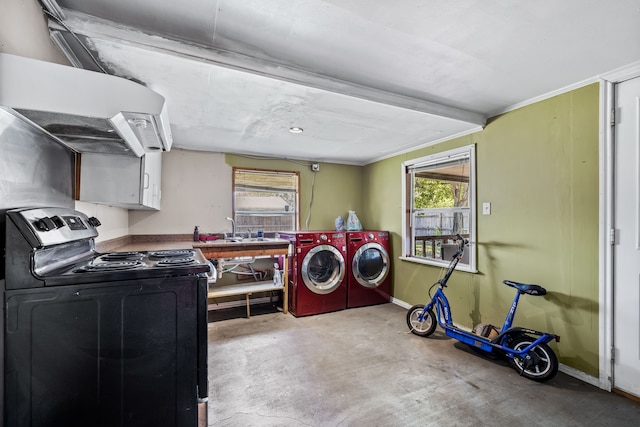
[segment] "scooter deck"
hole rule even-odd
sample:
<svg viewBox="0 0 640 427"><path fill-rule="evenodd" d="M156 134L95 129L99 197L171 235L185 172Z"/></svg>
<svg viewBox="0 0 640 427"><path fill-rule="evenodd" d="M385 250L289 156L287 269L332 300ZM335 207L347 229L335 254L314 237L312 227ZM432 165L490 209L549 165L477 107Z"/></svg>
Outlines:
<svg viewBox="0 0 640 427"><path fill-rule="evenodd" d="M448 327L444 329L446 335L477 348L478 348L486 352L492 352L494 348L490 343L490 342L482 337L475 335L461 329L454 327Z"/></svg>

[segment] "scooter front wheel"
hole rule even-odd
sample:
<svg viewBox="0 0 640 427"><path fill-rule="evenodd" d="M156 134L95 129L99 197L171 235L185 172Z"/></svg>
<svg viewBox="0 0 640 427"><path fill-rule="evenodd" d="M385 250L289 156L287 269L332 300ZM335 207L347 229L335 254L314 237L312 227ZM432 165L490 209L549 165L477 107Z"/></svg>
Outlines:
<svg viewBox="0 0 640 427"><path fill-rule="evenodd" d="M556 356L552 349L546 344L539 344L533 348L524 356L515 356L511 361L512 367L523 376L535 381L542 382L552 379L557 374L558 368L558 361ZM509 346L515 350L520 350L525 348L535 341L534 339L527 336L522 336L513 339Z"/></svg>
<svg viewBox="0 0 640 427"><path fill-rule="evenodd" d="M422 321L419 320L419 315L423 312L425 305L415 305L409 309L406 318L407 324L411 332L419 336L426 337L430 335L435 331L437 324L436 317L432 309L428 309L426 318Z"/></svg>

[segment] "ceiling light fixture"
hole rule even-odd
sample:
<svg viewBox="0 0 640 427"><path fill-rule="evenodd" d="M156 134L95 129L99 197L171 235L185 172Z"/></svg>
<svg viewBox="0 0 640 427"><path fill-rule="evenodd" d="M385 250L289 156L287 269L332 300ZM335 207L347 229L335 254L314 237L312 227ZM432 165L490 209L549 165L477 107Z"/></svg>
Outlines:
<svg viewBox="0 0 640 427"><path fill-rule="evenodd" d="M303 132L303 129L299 127L290 127L289 130L289 132L298 134Z"/></svg>
<svg viewBox="0 0 640 427"><path fill-rule="evenodd" d="M150 123L148 120L141 118L131 118L127 120L129 121L128 122L137 128L141 129L145 129Z"/></svg>

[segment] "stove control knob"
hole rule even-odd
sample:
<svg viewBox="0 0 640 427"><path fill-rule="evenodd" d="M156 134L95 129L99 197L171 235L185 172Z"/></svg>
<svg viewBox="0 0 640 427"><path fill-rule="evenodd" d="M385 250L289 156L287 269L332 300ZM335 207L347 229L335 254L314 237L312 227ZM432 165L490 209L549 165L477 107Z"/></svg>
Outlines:
<svg viewBox="0 0 640 427"><path fill-rule="evenodd" d="M58 216L52 216L51 219L55 226L55 228L60 228L64 226L65 224L65 222Z"/></svg>
<svg viewBox="0 0 640 427"><path fill-rule="evenodd" d="M38 231L49 231L56 228L55 224L50 217L45 217L34 222L34 225Z"/></svg>

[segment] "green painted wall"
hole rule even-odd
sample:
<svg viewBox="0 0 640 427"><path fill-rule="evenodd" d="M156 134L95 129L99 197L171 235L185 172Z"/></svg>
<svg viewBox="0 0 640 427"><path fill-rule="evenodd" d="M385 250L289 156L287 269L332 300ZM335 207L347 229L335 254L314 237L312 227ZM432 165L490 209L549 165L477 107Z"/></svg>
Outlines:
<svg viewBox="0 0 640 427"><path fill-rule="evenodd" d="M362 209L363 168L358 166L343 165L327 163L321 163L319 172L315 174L315 185L314 181L314 173L307 164L311 162L266 159L262 160L251 157L246 157L238 155L225 154L227 164L233 167L242 167L260 169L300 172L300 230L330 230L335 229L335 218L340 215L346 219L349 210L355 210L362 223L366 226L366 220L360 213ZM313 187L313 202L307 228L307 221L312 192Z"/></svg>
<svg viewBox="0 0 640 427"><path fill-rule="evenodd" d="M403 212L401 189L401 162L472 143L476 144L477 168L477 205L491 201L493 213L489 216L478 215L477 228L478 274L458 272L451 277L448 293L456 323L469 328L481 321L501 325L513 297L512 289L500 283L505 279L541 284L550 292L546 297L522 297L515 324L558 333L562 338L559 344L552 344L562 363L597 377L599 369L598 342L599 335L598 302L598 209L599 85L594 84L493 118L483 131L378 162L364 167L362 216L366 218L368 229L388 229L392 234L394 262L393 269L393 296L410 304L424 303L427 287L439 278L440 269L397 259L401 254L401 223Z"/></svg>

